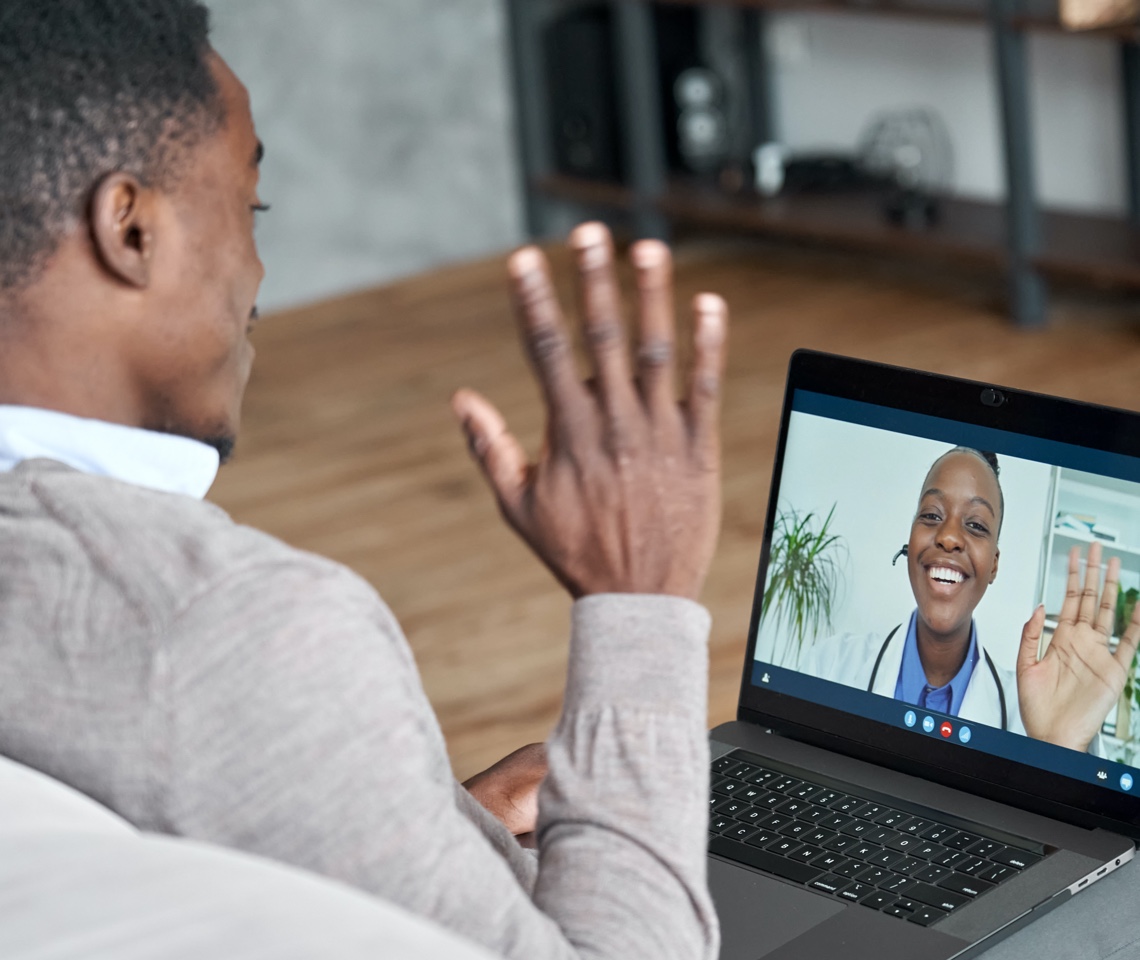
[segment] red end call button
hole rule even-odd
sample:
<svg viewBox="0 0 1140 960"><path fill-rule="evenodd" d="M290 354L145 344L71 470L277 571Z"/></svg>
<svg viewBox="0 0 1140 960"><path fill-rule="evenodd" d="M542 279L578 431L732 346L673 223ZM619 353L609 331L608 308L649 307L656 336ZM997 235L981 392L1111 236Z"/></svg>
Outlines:
<svg viewBox="0 0 1140 960"><path fill-rule="evenodd" d="M952 725L949 721L945 721L941 724L940 731L941 735L945 738L949 738L952 734L953 730Z"/></svg>

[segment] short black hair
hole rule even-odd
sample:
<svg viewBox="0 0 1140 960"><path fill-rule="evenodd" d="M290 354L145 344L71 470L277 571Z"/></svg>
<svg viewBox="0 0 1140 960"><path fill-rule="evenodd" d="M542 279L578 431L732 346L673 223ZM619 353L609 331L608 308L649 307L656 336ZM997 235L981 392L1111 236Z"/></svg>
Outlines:
<svg viewBox="0 0 1140 960"><path fill-rule="evenodd" d="M209 64L209 11L198 0L1 0L0 5L0 293L32 282L67 230L82 218L95 186L110 172L130 172L147 186L166 186L177 176L187 149L221 124L225 112Z"/></svg>
<svg viewBox="0 0 1140 960"><path fill-rule="evenodd" d="M1003 492L1000 480L1000 465L996 453L967 446L960 445L952 448L937 458L931 466L930 470L942 459L954 453L968 453L973 455L985 462L992 472L999 491L999 503L1000 515L998 519L998 535L1000 536L1001 528L1004 521L1005 505Z"/></svg>

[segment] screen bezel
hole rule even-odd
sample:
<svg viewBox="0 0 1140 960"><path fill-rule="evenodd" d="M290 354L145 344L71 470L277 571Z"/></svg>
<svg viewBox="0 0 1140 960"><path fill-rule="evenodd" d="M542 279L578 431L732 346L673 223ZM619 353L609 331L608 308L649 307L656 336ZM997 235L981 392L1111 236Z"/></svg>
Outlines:
<svg viewBox="0 0 1140 960"><path fill-rule="evenodd" d="M737 718L766 726L783 735L1083 826L1109 828L1140 841L1140 798L973 749L921 736L908 730L751 684L764 586L772 541L794 390L803 390L1121 454L1140 459L1140 413L801 349L790 360L742 677ZM983 391L997 389L1005 399L997 406L982 402Z"/></svg>

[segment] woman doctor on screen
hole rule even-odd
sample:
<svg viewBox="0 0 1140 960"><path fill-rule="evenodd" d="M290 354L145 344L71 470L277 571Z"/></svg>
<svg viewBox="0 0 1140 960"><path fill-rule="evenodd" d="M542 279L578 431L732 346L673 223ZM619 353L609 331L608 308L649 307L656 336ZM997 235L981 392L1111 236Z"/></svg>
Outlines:
<svg viewBox="0 0 1140 960"><path fill-rule="evenodd" d="M1037 651L1044 623L1044 607L1039 606L1023 630L1016 675L997 666L979 639L972 615L999 571L998 538L1005 509L996 455L958 446L936 460L927 474L904 552L916 610L886 635L841 635L813 644L800 667L801 671L981 724L1032 736L1083 751L1088 750L1106 716L1122 689L1140 634L1140 622L1134 617L1114 656L1108 649L1120 562L1110 561L1102 598L1098 597L1100 546L1091 546L1085 589L1080 590L1077 550L1070 555L1067 597L1047 655L1038 662Z"/></svg>

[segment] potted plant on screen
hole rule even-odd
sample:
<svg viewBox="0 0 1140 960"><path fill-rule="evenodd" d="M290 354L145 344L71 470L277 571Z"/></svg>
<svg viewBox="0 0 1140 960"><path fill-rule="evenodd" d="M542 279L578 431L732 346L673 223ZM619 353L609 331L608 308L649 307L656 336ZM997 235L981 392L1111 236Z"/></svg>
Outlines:
<svg viewBox="0 0 1140 960"><path fill-rule="evenodd" d="M1137 657L1134 657L1129 669L1124 690L1118 705L1115 732L1116 738L1128 745L1125 749L1130 754L1126 761L1131 763L1133 749L1130 745L1132 738L1132 722L1135 709L1140 711L1140 683L1137 679ZM1117 598L1114 629L1114 636L1121 637L1129 624L1137 601L1140 597L1140 590L1130 588L1118 592Z"/></svg>
<svg viewBox="0 0 1140 960"><path fill-rule="evenodd" d="M794 509L781 510L776 519L769 563L769 577L762 601L761 619L774 634L773 662L793 668L798 666L805 639L813 640L832 627L832 617L844 579L843 565L846 555L846 546L842 537L830 531L836 505L834 503L822 523L814 512L801 513ZM785 641L780 649L781 636Z"/></svg>

